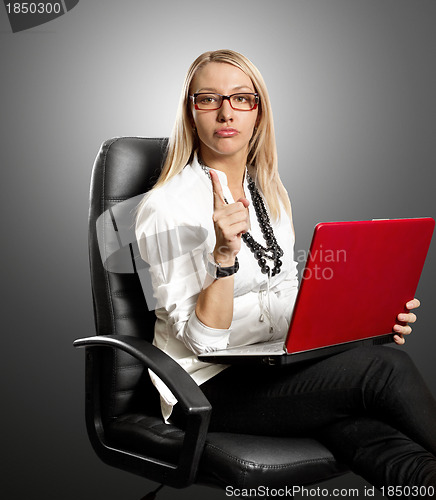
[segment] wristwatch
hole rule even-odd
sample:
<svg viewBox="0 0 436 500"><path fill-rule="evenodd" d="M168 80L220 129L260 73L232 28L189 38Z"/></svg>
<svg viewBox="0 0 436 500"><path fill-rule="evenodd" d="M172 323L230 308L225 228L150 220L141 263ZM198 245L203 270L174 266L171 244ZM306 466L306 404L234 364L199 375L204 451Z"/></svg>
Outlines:
<svg viewBox="0 0 436 500"><path fill-rule="evenodd" d="M233 275L238 271L239 267L239 263L237 257L235 257L235 262L233 266L227 267L222 267L221 264L216 262L212 253L208 253L206 261L206 268L207 272L212 278L217 279Z"/></svg>

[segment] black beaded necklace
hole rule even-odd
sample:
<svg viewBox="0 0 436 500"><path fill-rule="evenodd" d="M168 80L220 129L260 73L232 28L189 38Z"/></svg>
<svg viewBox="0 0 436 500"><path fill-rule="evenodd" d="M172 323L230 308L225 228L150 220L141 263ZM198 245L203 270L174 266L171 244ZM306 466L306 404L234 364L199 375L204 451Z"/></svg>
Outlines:
<svg viewBox="0 0 436 500"><path fill-rule="evenodd" d="M248 187L250 191L252 200L261 231L266 242L266 247L255 241L249 232L242 234L242 239L254 255L263 274L268 274L268 276L274 276L280 272L282 264L280 259L283 255L283 251L276 240L264 202L251 176L246 171ZM201 167L206 174L211 179L208 167L203 162L198 155L198 160ZM267 264L267 259L274 262L274 266L272 270ZM225 202L228 204L228 200L224 198Z"/></svg>

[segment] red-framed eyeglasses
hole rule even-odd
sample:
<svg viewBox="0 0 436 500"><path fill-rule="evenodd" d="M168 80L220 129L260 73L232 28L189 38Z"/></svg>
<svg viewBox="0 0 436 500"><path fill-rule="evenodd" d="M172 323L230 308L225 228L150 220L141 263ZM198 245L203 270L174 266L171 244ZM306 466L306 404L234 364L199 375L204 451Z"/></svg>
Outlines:
<svg viewBox="0 0 436 500"><path fill-rule="evenodd" d="M216 93L195 93L190 96L194 104L196 110L215 110L220 109L225 99L228 100L232 109L240 111L250 111L256 109L259 102L259 97L257 93L237 93L229 95L223 95Z"/></svg>

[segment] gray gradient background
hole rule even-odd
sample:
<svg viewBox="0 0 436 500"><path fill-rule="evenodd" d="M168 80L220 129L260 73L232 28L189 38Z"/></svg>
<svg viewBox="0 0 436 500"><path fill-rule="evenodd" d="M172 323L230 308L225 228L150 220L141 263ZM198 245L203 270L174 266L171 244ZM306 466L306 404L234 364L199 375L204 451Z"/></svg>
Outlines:
<svg viewBox="0 0 436 500"><path fill-rule="evenodd" d="M73 339L94 333L87 255L87 226L88 194L91 166L101 142L116 135L163 136L170 132L185 71L192 60L205 49L232 48L246 54L261 70L269 88L275 115L281 174L293 205L298 250L307 249L315 222L335 220L435 216L436 104L436 1L428 0L318 0L193 2L82 0L71 12L45 25L15 35L10 32L4 7L0 6L2 214L2 339L2 452L2 490L8 499L139 499L154 484L104 465L96 458L87 440L84 421L84 352L72 349ZM420 366L425 379L436 394L434 330L436 249L433 242L417 294L423 303L414 332L405 348ZM223 492L194 486L179 493L165 488L159 498L226 498ZM360 487L362 496L364 481L351 474L328 485ZM341 304L326 320L334 321ZM208 10L217 13L217 22L213 22ZM372 313L377 314L376 296Z"/></svg>

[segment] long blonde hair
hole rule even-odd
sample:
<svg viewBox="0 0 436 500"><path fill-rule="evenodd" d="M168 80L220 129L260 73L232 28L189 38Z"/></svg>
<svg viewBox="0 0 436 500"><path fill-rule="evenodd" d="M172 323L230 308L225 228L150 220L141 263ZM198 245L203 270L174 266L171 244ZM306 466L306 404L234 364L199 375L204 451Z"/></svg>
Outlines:
<svg viewBox="0 0 436 500"><path fill-rule="evenodd" d="M259 121L249 144L247 159L247 170L262 192L270 212L272 220L276 221L280 216L280 208L279 199L281 200L291 220L292 220L291 207L288 194L279 177L276 146L272 111L267 89L261 73L249 59L237 52L230 50L218 50L202 53L191 65L186 75L180 98L175 124L169 141L166 159L159 177L152 190L161 187L173 177L183 170L186 165L192 161L194 154L199 150L199 142L192 125L192 116L190 108L190 86L196 72L210 62L228 63L242 70L252 80L254 87L260 98L259 109ZM146 196L138 208L138 213L145 200Z"/></svg>

